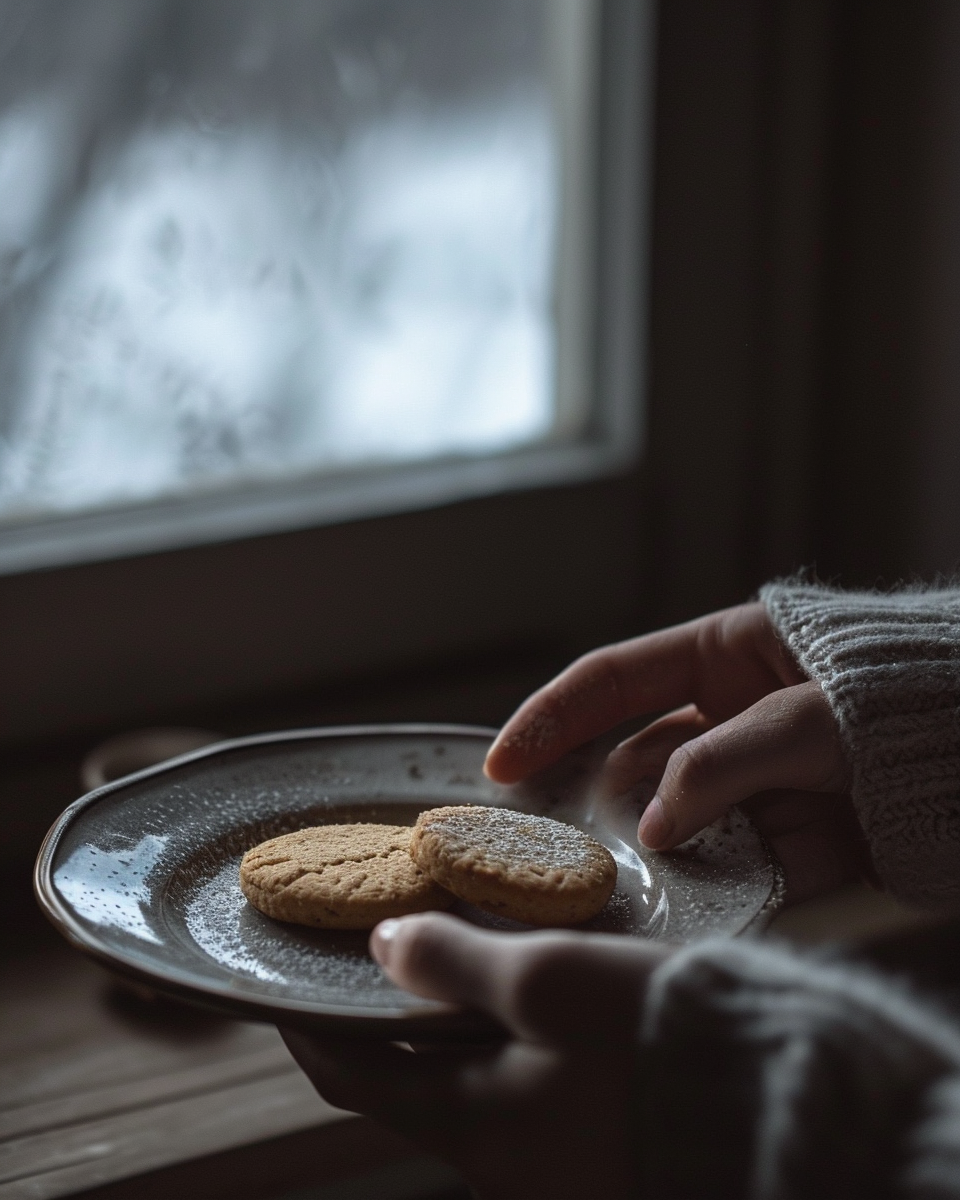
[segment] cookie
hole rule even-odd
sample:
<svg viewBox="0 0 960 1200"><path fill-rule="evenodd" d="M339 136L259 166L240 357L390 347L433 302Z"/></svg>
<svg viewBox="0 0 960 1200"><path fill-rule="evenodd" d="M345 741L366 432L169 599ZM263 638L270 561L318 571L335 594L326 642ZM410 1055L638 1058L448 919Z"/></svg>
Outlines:
<svg viewBox="0 0 960 1200"><path fill-rule="evenodd" d="M571 825L502 808L475 806L450 806L424 811L413 829L411 853L415 862L452 894L488 912L536 926L573 925L588 920L602 909L614 891L617 871L613 857L605 847Z"/></svg>
<svg viewBox="0 0 960 1200"><path fill-rule="evenodd" d="M426 910L447 908L453 899L410 857L411 828L376 824L343 824L308 828L274 838L247 851L240 865L240 887L251 904L263 913L278 920L329 929L370 929L383 919Z"/></svg>

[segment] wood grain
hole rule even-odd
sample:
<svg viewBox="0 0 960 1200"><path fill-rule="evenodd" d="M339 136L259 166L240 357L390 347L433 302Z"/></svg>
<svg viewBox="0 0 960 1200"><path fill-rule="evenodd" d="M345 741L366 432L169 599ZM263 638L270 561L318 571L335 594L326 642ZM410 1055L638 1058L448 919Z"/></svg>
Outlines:
<svg viewBox="0 0 960 1200"><path fill-rule="evenodd" d="M323 1102L297 1068L274 1028L224 1020L160 1000L136 997L64 945L3 962L0 998L0 1200L39 1200L73 1194L123 1178L314 1127L357 1120Z"/></svg>

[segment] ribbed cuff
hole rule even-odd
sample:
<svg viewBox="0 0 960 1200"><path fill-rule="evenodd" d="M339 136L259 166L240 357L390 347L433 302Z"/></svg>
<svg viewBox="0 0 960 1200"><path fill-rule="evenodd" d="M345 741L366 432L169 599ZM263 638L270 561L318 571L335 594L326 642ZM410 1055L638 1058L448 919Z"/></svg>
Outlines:
<svg viewBox="0 0 960 1200"><path fill-rule="evenodd" d="M760 594L782 639L807 674L821 685L836 717L853 772L853 802L879 876L888 890L906 900L937 907L960 907L960 590L906 590L889 594L843 592L824 587L789 583L769 583Z"/></svg>

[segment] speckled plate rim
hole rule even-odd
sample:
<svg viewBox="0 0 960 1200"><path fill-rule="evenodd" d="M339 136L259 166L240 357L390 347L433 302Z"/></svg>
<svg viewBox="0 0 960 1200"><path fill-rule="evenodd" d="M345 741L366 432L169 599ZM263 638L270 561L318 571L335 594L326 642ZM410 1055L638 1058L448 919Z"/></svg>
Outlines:
<svg viewBox="0 0 960 1200"><path fill-rule="evenodd" d="M60 896L53 882L53 863L62 838L79 817L108 796L133 784L224 753L278 744L365 736L428 737L459 736L492 740L498 731L490 727L435 723L403 723L303 728L223 740L116 779L78 798L66 808L45 836L34 868L34 892L41 910L70 944L114 972L155 991L235 1018L302 1027L316 1031L324 1025L339 1036L458 1038L488 1037L497 1027L480 1014L451 1006L425 1005L418 1010L415 996L406 1014L398 1016L395 1008L365 1007L361 1014L357 1008L277 997L265 1003L235 994L227 985L199 981L192 975L169 965L154 971L133 956L103 941L75 918L70 906Z"/></svg>
<svg viewBox="0 0 960 1200"><path fill-rule="evenodd" d="M111 781L73 801L52 825L40 847L33 874L34 893L42 912L71 945L110 970L159 993L231 1017L328 1032L335 1036L404 1039L489 1039L500 1028L480 1013L451 1006L429 1005L417 1010L415 998L404 1015L397 1015L396 1009L357 1008L277 997L266 1003L235 994L228 986L198 981L194 975L167 965L154 971L135 957L105 943L75 918L70 906L62 900L53 882L53 862L63 836L80 816L108 796L129 786L217 755L277 744L354 737L466 737L492 740L499 730L483 726L436 723L399 723L302 728L222 740ZM777 857L762 838L775 878L766 902L735 936L759 932L782 906L785 892L783 872Z"/></svg>

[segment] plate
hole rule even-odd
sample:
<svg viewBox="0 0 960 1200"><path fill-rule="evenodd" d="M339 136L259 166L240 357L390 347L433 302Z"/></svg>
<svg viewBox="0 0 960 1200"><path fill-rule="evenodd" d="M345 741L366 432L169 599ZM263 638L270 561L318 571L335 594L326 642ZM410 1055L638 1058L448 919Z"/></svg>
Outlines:
<svg viewBox="0 0 960 1200"><path fill-rule="evenodd" d="M712 935L736 935L762 926L783 900L782 872L754 826L736 810L669 855L643 850L636 845L637 797L599 797L593 782L607 747L591 743L524 785L500 787L484 777L481 766L495 730L456 726L403 725L302 730L244 738L215 744L100 787L69 806L48 834L37 861L35 885L41 908L70 941L114 970L159 991L233 1016L295 1025L347 1036L438 1038L473 1036L483 1029L477 1015L412 996L391 984L367 952L365 932L313 930L277 922L252 909L239 890L238 864L246 849L272 836L310 825L353 820L412 825L422 809L455 803L506 806L571 822L607 846L618 863L618 886L608 906L584 928L681 943ZM453 912L490 928L523 929L461 903Z"/></svg>

